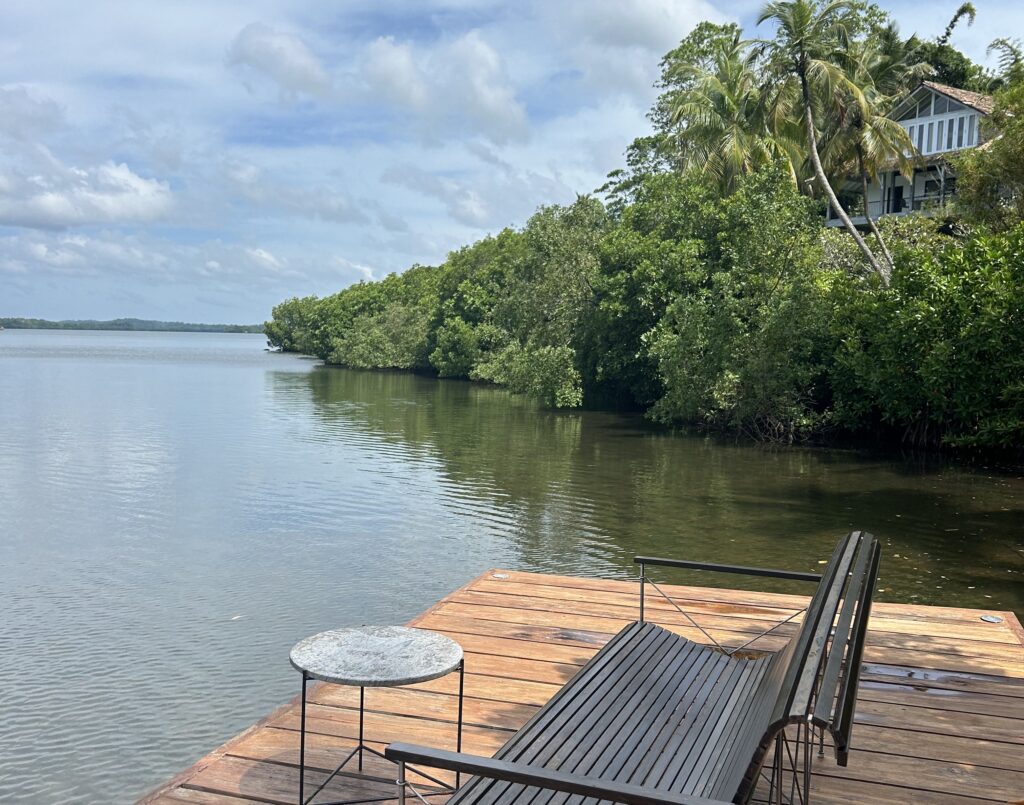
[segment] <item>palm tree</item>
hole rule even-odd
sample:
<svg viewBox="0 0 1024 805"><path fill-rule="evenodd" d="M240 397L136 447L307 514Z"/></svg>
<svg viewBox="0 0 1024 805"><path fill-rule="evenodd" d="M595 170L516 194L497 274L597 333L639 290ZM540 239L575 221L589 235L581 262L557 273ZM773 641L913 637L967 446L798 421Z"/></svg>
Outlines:
<svg viewBox="0 0 1024 805"><path fill-rule="evenodd" d="M771 20L777 24L776 38L763 43L782 84L795 83L803 119L807 148L815 176L833 209L874 271L886 282L888 277L877 258L842 206L825 173L819 152L815 108L824 102L831 104L836 97L845 96L848 102L860 106L866 114L869 110L863 93L838 65L840 43L851 40L847 25L847 15L854 9L850 0L832 0L823 4L812 0L775 0L764 7L758 19L758 24Z"/></svg>
<svg viewBox="0 0 1024 805"><path fill-rule="evenodd" d="M838 161L846 175L856 175L860 181L866 220L884 257L888 269L884 278L886 282L894 269L893 258L871 214L868 198L868 179L878 177L882 170L895 166L905 175L912 175L915 147L906 130L888 116L894 104L933 69L926 63L916 61L914 52L909 43L899 39L894 26L889 26L876 38L847 43L841 52L842 66L850 82L860 90L859 96L853 98L841 93L835 97L835 115L840 123L837 141L842 156Z"/></svg>
<svg viewBox="0 0 1024 805"><path fill-rule="evenodd" d="M986 51L986 56L996 51L999 55L999 78L1008 85L1024 81L1024 47L1019 40L1000 37L991 42Z"/></svg>
<svg viewBox="0 0 1024 805"><path fill-rule="evenodd" d="M671 113L671 121L677 128L677 137L681 152L683 169L712 177L726 194L731 192L740 178L777 159L782 159L789 163L795 184L799 159L790 143L770 130L767 124L768 108L755 63L756 53L736 34L731 40L719 44L712 56L710 66L689 65L680 69L679 80L687 87L675 98Z"/></svg>
<svg viewBox="0 0 1024 805"><path fill-rule="evenodd" d="M976 10L972 2L964 2L957 10L953 16L942 34L935 41L936 45L943 47L948 45L952 35L962 19L966 18L968 26L972 26L976 18Z"/></svg>

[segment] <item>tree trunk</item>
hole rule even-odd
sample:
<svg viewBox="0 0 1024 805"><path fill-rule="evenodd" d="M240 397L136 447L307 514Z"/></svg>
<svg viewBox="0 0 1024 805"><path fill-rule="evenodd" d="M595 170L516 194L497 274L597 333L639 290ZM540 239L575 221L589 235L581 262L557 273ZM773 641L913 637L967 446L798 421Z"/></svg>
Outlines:
<svg viewBox="0 0 1024 805"><path fill-rule="evenodd" d="M868 177L863 158L863 151L859 142L856 147L864 202L865 216L868 225L875 237L888 265L888 271L883 272L881 276L884 285L888 285L894 267L894 261L870 212L868 193Z"/></svg>
<svg viewBox="0 0 1024 805"><path fill-rule="evenodd" d="M804 110L804 119L810 156L815 175L822 189L836 213L875 272L884 279L884 273L874 254L852 222L848 215L841 205L824 172L817 148L815 128L811 104L810 94L805 74L801 70L799 74Z"/></svg>

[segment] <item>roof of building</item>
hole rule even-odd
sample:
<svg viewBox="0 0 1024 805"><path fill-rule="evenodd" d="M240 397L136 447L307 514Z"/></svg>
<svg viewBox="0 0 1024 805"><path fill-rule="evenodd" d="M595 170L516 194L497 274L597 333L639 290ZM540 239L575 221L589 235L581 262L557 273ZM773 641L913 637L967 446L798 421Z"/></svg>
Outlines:
<svg viewBox="0 0 1024 805"><path fill-rule="evenodd" d="M921 85L945 95L984 114L991 114L994 107L992 96L957 88L931 81L924 80Z"/></svg>

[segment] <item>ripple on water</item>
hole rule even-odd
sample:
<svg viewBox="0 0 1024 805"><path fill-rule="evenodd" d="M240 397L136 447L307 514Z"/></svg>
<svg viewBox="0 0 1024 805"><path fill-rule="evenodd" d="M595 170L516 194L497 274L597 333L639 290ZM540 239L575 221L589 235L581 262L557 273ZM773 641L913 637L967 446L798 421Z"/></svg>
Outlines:
<svg viewBox="0 0 1024 805"><path fill-rule="evenodd" d="M886 543L880 597L1022 610L1019 585L1024 488L1019 478L831 453L799 451L768 452L661 434L631 416L546 412L496 389L398 374L316 369L311 361L263 352L260 337L7 332L0 342L0 609L0 694L5 724L0 733L0 803L129 802L296 693L297 678L287 661L288 648L301 637L342 624L402 622L488 567L624 577L633 573L632 554L652 551L729 562L789 565L821 555L835 536L854 524L873 528Z"/></svg>

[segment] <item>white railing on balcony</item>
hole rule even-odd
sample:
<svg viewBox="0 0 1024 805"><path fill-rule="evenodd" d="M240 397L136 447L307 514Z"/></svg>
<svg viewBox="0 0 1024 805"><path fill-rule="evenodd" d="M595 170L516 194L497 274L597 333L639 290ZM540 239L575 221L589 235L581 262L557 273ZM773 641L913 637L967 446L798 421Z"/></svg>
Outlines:
<svg viewBox="0 0 1024 805"><path fill-rule="evenodd" d="M904 215L913 211L923 211L936 210L942 206L951 196L947 193L944 197L938 193L927 193L913 198L907 197L897 200L873 200L868 205L872 218L876 219L883 215ZM862 203L851 210L847 210L855 224L865 223ZM840 220L830 206L827 213L827 221L831 224Z"/></svg>
<svg viewBox="0 0 1024 805"><path fill-rule="evenodd" d="M918 153L924 156L958 150L978 145L979 140L978 112L961 108L955 112L906 120L900 123L907 131Z"/></svg>

